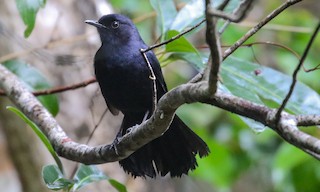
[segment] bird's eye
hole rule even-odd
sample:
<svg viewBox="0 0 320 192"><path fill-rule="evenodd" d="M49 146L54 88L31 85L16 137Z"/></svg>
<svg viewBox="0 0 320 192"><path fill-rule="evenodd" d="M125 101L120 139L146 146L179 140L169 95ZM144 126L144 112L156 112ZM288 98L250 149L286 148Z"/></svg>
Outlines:
<svg viewBox="0 0 320 192"><path fill-rule="evenodd" d="M115 29L119 27L120 25L119 21L113 21L111 25L111 27Z"/></svg>

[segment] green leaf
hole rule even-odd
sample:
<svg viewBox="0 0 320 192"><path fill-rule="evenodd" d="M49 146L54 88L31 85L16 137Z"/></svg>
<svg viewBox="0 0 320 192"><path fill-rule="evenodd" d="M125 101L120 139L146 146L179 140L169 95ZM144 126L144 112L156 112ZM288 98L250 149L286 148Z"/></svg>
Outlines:
<svg viewBox="0 0 320 192"><path fill-rule="evenodd" d="M166 45L166 51L169 52L197 52L197 48L196 50L193 46L185 37L181 36L179 39L175 39L177 40L171 42ZM179 34L179 32L174 30L171 30L167 32L165 38L167 40Z"/></svg>
<svg viewBox="0 0 320 192"><path fill-rule="evenodd" d="M51 86L49 83L41 73L35 68L21 61L16 60L12 60L4 63L4 64L8 69L19 77L26 85L30 91L46 89L50 88ZM42 96L38 97L38 99L48 110L53 116L57 115L57 114L59 110L59 106L57 97L54 95L45 95L47 96Z"/></svg>
<svg viewBox="0 0 320 192"><path fill-rule="evenodd" d="M24 23L27 27L24 33L25 38L26 37L29 37L34 27L36 18L36 15L39 9L45 5L46 1L47 0L16 0L16 4L19 11L20 15L22 18Z"/></svg>
<svg viewBox="0 0 320 192"><path fill-rule="evenodd" d="M166 43L165 51L171 53L168 59L171 59L172 61L177 60L179 59L184 60L190 63L198 69L202 69L204 65L205 61L204 60L198 51L185 37L181 36L180 38L167 44ZM169 30L166 34L165 38L166 40L171 38L179 34L179 32L174 30Z"/></svg>
<svg viewBox="0 0 320 192"><path fill-rule="evenodd" d="M93 182L104 180L108 180L111 185L120 192L125 192L127 191L125 186L113 179L108 178L104 173L95 166L93 165L86 165L80 164L80 165L74 177L74 179L76 182L72 189L75 191Z"/></svg>
<svg viewBox="0 0 320 192"><path fill-rule="evenodd" d="M292 81L291 75L289 76L273 69L232 57L230 57L223 62L221 73L223 83L232 94L257 103L269 105L272 103L272 107L279 107L287 94ZM295 89L285 109L290 112L296 114L318 114L320 110L320 98L318 94L306 85L299 82L297 82ZM258 74L256 75L257 70Z"/></svg>
<svg viewBox="0 0 320 192"><path fill-rule="evenodd" d="M156 11L158 20L158 24L160 27L160 29L161 35L165 34L168 29L169 29L172 22L176 16L177 13L175 5L173 1L174 0L150 0L150 2L155 11ZM163 37L162 35L162 39L163 41Z"/></svg>
<svg viewBox="0 0 320 192"><path fill-rule="evenodd" d="M52 146L49 140L48 139L38 127L35 123L34 123L27 117L18 109L14 107L8 106L7 109L13 112L17 115L24 121L28 124L40 139L43 143L54 159L60 170L63 174L63 167L61 162L58 156Z"/></svg>
<svg viewBox="0 0 320 192"><path fill-rule="evenodd" d="M95 181L98 181L108 179L108 177L101 171L95 166L91 165L85 166L87 165L80 164L80 165L75 175L74 179L76 182L74 186L73 185L73 190L77 190Z"/></svg>
<svg viewBox="0 0 320 192"><path fill-rule="evenodd" d="M120 192L127 192L127 190L125 186L117 181L113 179L110 179L108 180L111 185Z"/></svg>
<svg viewBox="0 0 320 192"><path fill-rule="evenodd" d="M49 189L54 190L68 189L72 187L74 183L74 181L64 178L64 175L56 165L46 165L48 166L44 166L42 170L42 176L46 185Z"/></svg>

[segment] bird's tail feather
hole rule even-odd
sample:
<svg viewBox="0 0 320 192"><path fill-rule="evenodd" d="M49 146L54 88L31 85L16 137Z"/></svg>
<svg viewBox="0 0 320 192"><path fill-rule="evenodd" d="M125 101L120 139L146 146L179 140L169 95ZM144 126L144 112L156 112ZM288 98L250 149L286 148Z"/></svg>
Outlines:
<svg viewBox="0 0 320 192"><path fill-rule="evenodd" d="M175 116L170 128L160 137L143 146L128 157L120 161L119 162L125 171L133 175L134 177L139 176L143 177L148 176L152 178L159 174L163 176L169 173L173 177L179 177L183 174L188 174L189 170L194 170L197 166L196 157L197 153L201 157L208 155L209 150L205 142L180 120L179 116ZM126 113L122 125L122 132L125 133L126 129L134 125L141 123L141 116L134 114L127 115Z"/></svg>

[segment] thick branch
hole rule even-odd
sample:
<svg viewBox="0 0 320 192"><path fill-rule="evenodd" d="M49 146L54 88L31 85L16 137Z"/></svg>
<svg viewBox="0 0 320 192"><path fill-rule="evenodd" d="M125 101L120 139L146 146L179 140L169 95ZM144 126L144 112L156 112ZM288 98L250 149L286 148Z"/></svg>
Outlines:
<svg viewBox="0 0 320 192"><path fill-rule="evenodd" d="M207 24L206 33L206 39L207 43L209 46L211 55L206 70L208 74L204 74L209 76L208 78L209 86L208 90L212 96L217 91L219 76L220 65L222 61L221 54L221 48L216 29L216 25L217 19L211 16L208 12L212 5L210 0L206 0L206 20Z"/></svg>
<svg viewBox="0 0 320 192"><path fill-rule="evenodd" d="M271 128L287 141L303 150L318 159L320 158L320 140L305 133L300 131L297 126L306 124L319 125L319 116L310 117L296 116L282 112L278 125L276 119L276 110L243 99L217 90L217 86L219 70L219 66L221 62L220 46L215 26L215 19L206 12L207 30L207 40L212 54L210 64L207 69L209 81L200 81L199 78L195 78L192 83L188 83L177 87L166 94L160 99L152 116L141 124L134 127L126 134L122 137L116 139L112 144L93 147L77 143L71 140L51 115L39 102L32 93L27 90L17 77L0 64L0 86L5 92L8 97L44 132L59 155L71 160L87 164L94 164L117 161L125 158L144 145L163 134L169 126L173 118L177 108L186 103L190 103L199 102L209 104L257 121ZM288 0L286 4L282 7L276 10L277 14L270 14L273 18L287 7L300 1ZM239 42L240 46L245 40L238 42L226 52L225 58L235 50ZM210 7L210 1L206 0L206 10ZM261 27L268 21L260 23ZM250 34L244 38L249 38Z"/></svg>
<svg viewBox="0 0 320 192"><path fill-rule="evenodd" d="M0 64L0 87L4 90L7 95L23 113L31 119L46 135L59 155L68 159L88 164L102 163L116 161L120 160L128 156L142 146L147 143L163 134L171 122L176 108L186 102L195 102L192 100L180 95L170 102L161 100L159 102L159 107L153 116L138 127L113 143L109 145L104 145L96 147L92 147L74 142L70 139L52 116L41 104L32 93L27 90L17 77ZM194 84L183 91L192 91L194 95L198 95L201 84ZM181 99L180 105L177 105L177 101Z"/></svg>
<svg viewBox="0 0 320 192"><path fill-rule="evenodd" d="M320 115L297 115L297 125L300 126L313 126L320 125Z"/></svg>
<svg viewBox="0 0 320 192"><path fill-rule="evenodd" d="M59 155L68 159L88 164L93 164L117 161L126 157L145 144L162 135L170 124L176 109L184 103L200 102L210 104L240 115L253 119L264 124L272 128L288 141L304 150L308 150L310 154L313 153L315 157L320 154L320 144L319 140L302 132L297 129L296 125L298 121L304 122L301 118L284 113L280 122L279 126L275 126L275 110L266 107L219 91L213 96L208 93L207 89L208 87L207 82L190 83L182 85L170 91L159 100L158 106L153 116L148 120L137 126L130 132L109 145L104 145L92 147L74 142L69 138L55 120L30 92L24 86L15 76L2 65L0 65L0 86L6 93L11 100L46 134Z"/></svg>

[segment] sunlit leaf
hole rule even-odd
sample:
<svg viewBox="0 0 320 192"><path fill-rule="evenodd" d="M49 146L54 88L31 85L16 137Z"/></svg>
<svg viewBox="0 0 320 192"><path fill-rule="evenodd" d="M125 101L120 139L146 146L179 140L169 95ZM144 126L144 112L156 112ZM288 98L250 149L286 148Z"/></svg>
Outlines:
<svg viewBox="0 0 320 192"><path fill-rule="evenodd" d="M19 11L20 15L22 18L24 23L27 27L24 33L24 36L27 37L30 35L34 27L37 13L39 9L45 5L46 1L47 0L16 0L16 4Z"/></svg>
<svg viewBox="0 0 320 192"><path fill-rule="evenodd" d="M51 86L44 76L35 68L21 61L16 60L12 60L4 63L5 66L11 71L15 74L23 81L30 91L46 89L50 88ZM45 95L47 96L42 96L38 97L38 99L51 113L54 116L58 113L59 109L58 98L54 95Z"/></svg>

